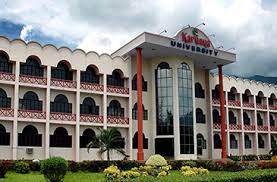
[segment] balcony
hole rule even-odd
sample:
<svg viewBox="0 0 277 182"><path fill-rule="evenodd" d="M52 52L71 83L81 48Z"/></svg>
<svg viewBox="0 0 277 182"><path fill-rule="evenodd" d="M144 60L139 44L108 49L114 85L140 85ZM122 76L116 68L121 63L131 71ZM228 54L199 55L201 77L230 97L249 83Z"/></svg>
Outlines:
<svg viewBox="0 0 277 182"><path fill-rule="evenodd" d="M18 110L18 117L23 118L39 119L46 119L46 112L38 110Z"/></svg>
<svg viewBox="0 0 277 182"><path fill-rule="evenodd" d="M109 124L117 124L128 125L129 123L129 118L125 117L113 116L108 116L107 120Z"/></svg>
<svg viewBox="0 0 277 182"><path fill-rule="evenodd" d="M66 88L76 88L77 86L77 82L75 81L69 80L65 80L61 79L51 78L51 86L54 86Z"/></svg>
<svg viewBox="0 0 277 182"><path fill-rule="evenodd" d="M229 106L240 107L241 106L240 101L232 100L228 100L228 104Z"/></svg>
<svg viewBox="0 0 277 182"><path fill-rule="evenodd" d="M259 109L267 109L267 105L261 104L256 104L256 108Z"/></svg>
<svg viewBox="0 0 277 182"><path fill-rule="evenodd" d="M68 113L52 112L50 114L50 120L66 121L76 121L76 114Z"/></svg>
<svg viewBox="0 0 277 182"><path fill-rule="evenodd" d="M41 85L47 85L47 79L42 77L27 75L20 75L19 78L19 82L26 83Z"/></svg>
<svg viewBox="0 0 277 182"><path fill-rule="evenodd" d="M260 125L258 125L257 128L258 131L268 131L268 126Z"/></svg>
<svg viewBox="0 0 277 182"><path fill-rule="evenodd" d="M80 85L80 89L94 91L98 91L102 92L104 90L104 86L100 84L90 83L85 82L81 82Z"/></svg>
<svg viewBox="0 0 277 182"><path fill-rule="evenodd" d="M238 124L229 124L229 129L232 130L242 130L242 125Z"/></svg>
<svg viewBox="0 0 277 182"><path fill-rule="evenodd" d="M272 110L277 110L277 105L269 105L269 109Z"/></svg>
<svg viewBox="0 0 277 182"><path fill-rule="evenodd" d="M244 125L244 130L251 131L255 131L255 125Z"/></svg>
<svg viewBox="0 0 277 182"><path fill-rule="evenodd" d="M81 114L80 117L80 122L93 123L103 123L103 116L96 115L86 114Z"/></svg>
<svg viewBox="0 0 277 182"><path fill-rule="evenodd" d="M270 131L276 131L277 133L277 126L270 126Z"/></svg>
<svg viewBox="0 0 277 182"><path fill-rule="evenodd" d="M0 117L13 117L14 115L14 109L12 108L0 108Z"/></svg>
<svg viewBox="0 0 277 182"><path fill-rule="evenodd" d="M0 80L11 81L15 81L15 74L4 72L0 72Z"/></svg>
<svg viewBox="0 0 277 182"><path fill-rule="evenodd" d="M254 103L244 102L243 103L243 107L252 108L254 108Z"/></svg>
<svg viewBox="0 0 277 182"><path fill-rule="evenodd" d="M107 92L111 93L124 94L129 94L129 88L116 86L107 85Z"/></svg>
<svg viewBox="0 0 277 182"><path fill-rule="evenodd" d="M221 124L219 123L214 123L213 125L213 129L220 130L221 128ZM227 125L225 123L225 128L227 128Z"/></svg>

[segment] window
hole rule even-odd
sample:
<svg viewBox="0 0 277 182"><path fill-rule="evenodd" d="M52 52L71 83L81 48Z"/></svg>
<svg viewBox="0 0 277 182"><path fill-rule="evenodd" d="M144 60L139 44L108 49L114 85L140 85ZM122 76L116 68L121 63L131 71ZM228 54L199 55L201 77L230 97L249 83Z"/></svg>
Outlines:
<svg viewBox="0 0 277 182"><path fill-rule="evenodd" d="M235 136L232 134L230 136L230 148L233 149L237 149L238 147L238 143Z"/></svg>
<svg viewBox="0 0 277 182"><path fill-rule="evenodd" d="M219 114L218 110L214 109L213 112L213 123L215 123L220 124L221 122L221 116Z"/></svg>
<svg viewBox="0 0 277 182"><path fill-rule="evenodd" d="M98 73L97 75L96 67L95 70L92 66L88 66L86 70L86 71L83 72L82 70L81 75L81 82L90 83L94 83L98 84L100 83L100 79Z"/></svg>
<svg viewBox="0 0 277 182"><path fill-rule="evenodd" d="M116 141L118 142L113 143L111 148L125 148L125 139L122 137L120 132L118 131L117 130L115 135L116 137Z"/></svg>
<svg viewBox="0 0 277 182"><path fill-rule="evenodd" d="M273 106L274 104L274 100L276 100L276 98L275 94L272 93L268 99L268 101L269 105Z"/></svg>
<svg viewBox="0 0 277 182"><path fill-rule="evenodd" d="M0 108L11 108L11 98L8 98L6 93L5 90L4 91L1 87L0 90Z"/></svg>
<svg viewBox="0 0 277 182"><path fill-rule="evenodd" d="M53 135L50 135L50 147L54 147L71 148L72 146L72 136L68 135L68 133L66 129L62 127L57 127L59 128L56 128Z"/></svg>
<svg viewBox="0 0 277 182"><path fill-rule="evenodd" d="M250 99L251 93L249 89L246 89L244 94L242 94L242 98L244 103L249 103Z"/></svg>
<svg viewBox="0 0 277 182"><path fill-rule="evenodd" d="M205 115L204 115L202 110L199 108L197 108L196 111L196 123L205 123Z"/></svg>
<svg viewBox="0 0 277 182"><path fill-rule="evenodd" d="M245 112L243 112L243 119L244 125L250 125L250 119L247 113Z"/></svg>
<svg viewBox="0 0 277 182"><path fill-rule="evenodd" d="M12 63L9 62L9 60L8 56L1 52L0 55L0 72L11 73L12 73Z"/></svg>
<svg viewBox="0 0 277 182"><path fill-rule="evenodd" d="M73 74L71 70L70 72L70 69L66 63L62 61L63 62L59 62L56 68L52 68L51 73L51 78L66 80L72 80L73 78Z"/></svg>
<svg viewBox="0 0 277 182"><path fill-rule="evenodd" d="M42 111L42 101L40 101L36 93L32 92L33 91L29 91L24 94L23 99L19 99L19 108L23 110L33 110Z"/></svg>
<svg viewBox="0 0 277 182"><path fill-rule="evenodd" d="M10 145L10 133L7 133L5 128L1 123L0 126L0 145Z"/></svg>
<svg viewBox="0 0 277 182"><path fill-rule="evenodd" d="M133 108L132 111L132 118L133 120L137 120L138 111L137 107L137 103L135 103ZM143 107L143 120L148 120L148 110L145 110L144 105Z"/></svg>
<svg viewBox="0 0 277 182"><path fill-rule="evenodd" d="M260 114L261 113L257 113L257 125L259 126L263 126L263 120Z"/></svg>
<svg viewBox="0 0 277 182"><path fill-rule="evenodd" d="M51 102L50 107L50 112L55 112L68 113L72 113L72 104L70 103L68 103L68 101L67 97L61 94L60 94L55 97L54 102Z"/></svg>
<svg viewBox="0 0 277 182"><path fill-rule="evenodd" d="M260 135L258 135L258 148L265 148L265 143L262 136Z"/></svg>
<svg viewBox="0 0 277 182"><path fill-rule="evenodd" d="M203 149L206 149L206 140L205 140L203 135L199 133L197 135L197 155L203 155Z"/></svg>
<svg viewBox="0 0 277 182"><path fill-rule="evenodd" d="M156 121L157 129L156 127L157 135L173 135L173 87L172 74L172 70L167 63L163 62L161 63L160 63L155 71L156 93Z"/></svg>
<svg viewBox="0 0 277 182"><path fill-rule="evenodd" d="M236 125L237 123L237 121L233 111L229 111L229 124L233 124Z"/></svg>
<svg viewBox="0 0 277 182"><path fill-rule="evenodd" d="M222 145L221 143L221 139L219 135L217 134L215 134L213 138L214 138L214 149L221 149Z"/></svg>
<svg viewBox="0 0 277 182"><path fill-rule="evenodd" d="M275 126L275 121L272 114L271 116L270 114L270 126Z"/></svg>
<svg viewBox="0 0 277 182"><path fill-rule="evenodd" d="M183 154L194 154L194 147L193 118L193 109L192 88L192 73L189 67L186 63L182 63L180 67L178 69L178 84L179 106L179 119L180 127L179 125L180 135L180 153Z"/></svg>
<svg viewBox="0 0 277 182"><path fill-rule="evenodd" d="M134 135L133 140L133 149L137 149L138 147L138 133L137 131ZM148 139L144 137L146 136L143 134L143 149L148 149Z"/></svg>
<svg viewBox="0 0 277 182"><path fill-rule="evenodd" d="M135 74L132 80L132 90L137 90L137 74ZM142 91L147 91L147 82L145 81L143 75L142 77Z"/></svg>
<svg viewBox="0 0 277 182"><path fill-rule="evenodd" d="M107 85L113 86L124 87L124 79L122 75L120 70L114 70L112 73L112 75L107 75Z"/></svg>
<svg viewBox="0 0 277 182"><path fill-rule="evenodd" d="M195 97L198 98L205 98L205 94L203 88L202 90L202 85L199 83L195 83Z"/></svg>
<svg viewBox="0 0 277 182"><path fill-rule="evenodd" d="M212 90L212 99L219 99L220 98L219 89L219 85L216 85L214 90Z"/></svg>
<svg viewBox="0 0 277 182"><path fill-rule="evenodd" d="M24 75L28 75L40 77L43 77L43 68L40 64L35 58L29 57L26 62L27 63L21 63L20 68L20 74Z"/></svg>
<svg viewBox="0 0 277 182"><path fill-rule="evenodd" d="M80 106L80 113L83 114L98 115L99 115L99 106L96 106L95 102L92 98L88 97L86 97L83 101L83 102Z"/></svg>
<svg viewBox="0 0 277 182"><path fill-rule="evenodd" d="M229 93L228 91L228 100L230 100L235 101L236 99L236 95L237 91L235 87L232 87L230 91Z"/></svg>
<svg viewBox="0 0 277 182"><path fill-rule="evenodd" d="M251 141L248 135L245 135L244 139L245 141L245 149L251 149L252 147Z"/></svg>
<svg viewBox="0 0 277 182"><path fill-rule="evenodd" d="M38 130L34 126L30 125L27 125L23 130L21 134L20 132L18 135L18 145L21 146L34 146L41 147L42 145L42 135L40 134L38 134Z"/></svg>
<svg viewBox="0 0 277 182"><path fill-rule="evenodd" d="M271 137L271 148L274 148L275 147L277 143L274 136L272 134Z"/></svg>
<svg viewBox="0 0 277 182"><path fill-rule="evenodd" d="M85 129L83 133L81 137L80 135L80 148L88 148L86 147L87 145L87 144L94 140L96 140L96 136L95 132L91 129ZM96 145L94 145L93 148L98 148L98 146Z"/></svg>
<svg viewBox="0 0 277 182"><path fill-rule="evenodd" d="M258 94L258 96L256 96L256 103L258 104L262 104L262 99L264 96L263 92L259 91Z"/></svg>
<svg viewBox="0 0 277 182"><path fill-rule="evenodd" d="M125 117L124 116L124 108L121 108L121 104L116 100L112 100L109 105L107 109L108 115L109 116Z"/></svg>

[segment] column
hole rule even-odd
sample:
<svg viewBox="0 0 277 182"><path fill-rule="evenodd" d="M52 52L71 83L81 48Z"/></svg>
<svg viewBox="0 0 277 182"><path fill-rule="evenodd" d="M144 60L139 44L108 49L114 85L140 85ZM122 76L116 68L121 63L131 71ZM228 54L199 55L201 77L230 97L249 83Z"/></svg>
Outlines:
<svg viewBox="0 0 277 182"><path fill-rule="evenodd" d="M224 98L226 101L226 109L224 109L225 113L226 129L225 127L226 131L226 145L227 155L229 155L229 157L231 153L230 146L230 129L229 125L230 127L229 122L229 104L227 104L228 102L228 92L225 92L224 97ZM222 128L222 125L221 126Z"/></svg>
<svg viewBox="0 0 277 182"><path fill-rule="evenodd" d="M46 99L46 117L45 134L45 158L49 158L50 150L50 132L50 104L51 100L50 95L50 90L51 74L51 66L47 66L47 75L46 73L47 82Z"/></svg>
<svg viewBox="0 0 277 182"><path fill-rule="evenodd" d="M266 117L265 117L267 122L266 125L268 126L267 139L267 147L268 153L271 149L271 136L270 123L270 119L269 106L269 102L267 96L266 98L266 102L267 108Z"/></svg>
<svg viewBox="0 0 277 182"><path fill-rule="evenodd" d="M207 123L207 129L208 127L207 134L207 145L208 155L208 159L212 159L212 155L213 147L212 149L213 132L213 125L212 111L212 100L211 96L210 79L210 75L209 70L206 70L205 73L205 80L206 90L205 88L206 103L207 113L206 111Z"/></svg>
<svg viewBox="0 0 277 182"><path fill-rule="evenodd" d="M254 141L253 150L255 155L259 155L258 144L258 132L257 125L258 127L257 122L257 116L256 101L256 97L254 94L254 122L255 128Z"/></svg>
<svg viewBox="0 0 277 182"><path fill-rule="evenodd" d="M103 95L103 101L102 99L103 105L102 103L103 109L103 119L104 129L107 129L107 75L105 72L103 75L103 84L104 88Z"/></svg>
<svg viewBox="0 0 277 182"><path fill-rule="evenodd" d="M138 117L137 115L138 121L137 119L138 125L138 146L137 159L140 161L144 161L143 141L143 115L142 96L142 49L140 48L136 48L137 64L137 101Z"/></svg>
<svg viewBox="0 0 277 182"><path fill-rule="evenodd" d="M221 121L221 131L222 147L222 159L227 159L226 142L226 135L225 128L226 130L225 121L225 114L224 101L225 103L223 88L223 80L222 69L222 65L218 65L219 80L219 84L220 100L220 105Z"/></svg>
<svg viewBox="0 0 277 182"><path fill-rule="evenodd" d="M135 157L133 155L133 144L132 142L133 132L132 128L133 130L132 113L132 105L133 101L132 96L132 81L131 77L129 77L128 82L129 91L128 106L128 114L127 116L129 117L129 121L128 136L128 149L127 149L129 153L128 155L130 156L129 159L130 160L134 160ZM130 62L129 69L132 70L132 67L131 60L127 60Z"/></svg>
<svg viewBox="0 0 277 182"><path fill-rule="evenodd" d="M76 77L77 86L76 99L76 120L75 137L75 155L74 157L76 162L79 162L80 158L79 156L80 146L80 70L77 70Z"/></svg>
<svg viewBox="0 0 277 182"><path fill-rule="evenodd" d="M242 93L240 93L240 120L242 128L241 139L240 146L239 144L240 150L240 155L245 155L245 150L244 135L244 127L243 114L243 110L242 108L243 104L242 97Z"/></svg>
<svg viewBox="0 0 277 182"><path fill-rule="evenodd" d="M178 160L179 159L181 159L180 155L180 132L179 111L179 103L178 86L178 65L175 65L173 69L173 86L177 89L173 89L173 112L173 117L174 125L173 123L174 129L174 158ZM194 140L196 136L196 131L194 131ZM194 127L196 127L196 123L194 123ZM193 115L194 119L196 118ZM195 151L196 152L197 152L196 148ZM193 80L192 83L194 83ZM194 112L193 112L194 114L196 113ZM195 109L194 107L193 109ZM193 93L194 95L194 92ZM194 96L193 97L194 99ZM195 102L194 103L195 105Z"/></svg>

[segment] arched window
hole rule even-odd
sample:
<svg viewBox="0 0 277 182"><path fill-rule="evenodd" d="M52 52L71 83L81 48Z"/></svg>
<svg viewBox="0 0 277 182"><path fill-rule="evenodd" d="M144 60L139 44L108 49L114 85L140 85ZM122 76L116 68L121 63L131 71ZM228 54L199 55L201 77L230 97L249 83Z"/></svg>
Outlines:
<svg viewBox="0 0 277 182"><path fill-rule="evenodd" d="M203 135L199 133L197 135L197 155L203 155L203 149L206 149L206 140L205 140Z"/></svg>
<svg viewBox="0 0 277 182"><path fill-rule="evenodd" d="M263 120L260 113L257 113L257 124L258 126L262 126L263 124Z"/></svg>
<svg viewBox="0 0 277 182"><path fill-rule="evenodd" d="M135 74L132 80L132 90L137 90L137 74ZM145 81L143 75L142 77L142 91L147 91L147 82Z"/></svg>
<svg viewBox="0 0 277 182"><path fill-rule="evenodd" d="M89 129L85 129L82 135L81 137L80 135L80 148L88 148L86 147L87 145L87 144L93 140L96 140L96 135L94 131L92 129L88 128ZM94 145L93 148L98 148L98 146L96 145Z"/></svg>
<svg viewBox="0 0 277 182"><path fill-rule="evenodd" d="M236 124L237 122L236 118L233 111L229 111L229 124Z"/></svg>
<svg viewBox="0 0 277 182"><path fill-rule="evenodd" d="M198 108L196 110L196 123L205 123L205 115L203 113L202 109Z"/></svg>
<svg viewBox="0 0 277 182"><path fill-rule="evenodd" d="M268 99L269 105L272 105L270 106L274 105L274 100L276 100L276 98L275 94L272 93Z"/></svg>
<svg viewBox="0 0 277 182"><path fill-rule="evenodd" d="M244 139L245 145L245 149L251 149L252 148L252 144L250 139L248 135L245 135Z"/></svg>
<svg viewBox="0 0 277 182"><path fill-rule="evenodd" d="M137 104L138 103L135 103L132 110L132 118L133 120L137 120L138 111ZM147 111L144 107L144 105L142 105L143 109L143 120L148 120L148 109Z"/></svg>
<svg viewBox="0 0 277 182"><path fill-rule="evenodd" d="M204 89L203 89L201 84L197 82L196 84L195 82L195 97L198 98L205 98L205 96Z"/></svg>
<svg viewBox="0 0 277 182"><path fill-rule="evenodd" d="M40 62L36 59L32 57L29 57L26 61L26 63L21 63L20 68L20 74L23 75L28 75L40 77L43 77L43 68L40 64Z"/></svg>
<svg viewBox="0 0 277 182"><path fill-rule="evenodd" d="M245 112L243 112L243 119L244 125L250 125L250 119L247 113Z"/></svg>
<svg viewBox="0 0 277 182"><path fill-rule="evenodd" d="M18 135L18 145L21 146L42 146L42 135L38 133L38 131L35 127L31 125L27 125L23 130L21 134L20 132Z"/></svg>
<svg viewBox="0 0 277 182"><path fill-rule="evenodd" d="M121 104L116 100L112 100L109 104L108 109L107 107L108 116L111 116L124 117L124 108L121 108Z"/></svg>
<svg viewBox="0 0 277 182"><path fill-rule="evenodd" d="M219 91L219 85L216 85L214 90L212 90L212 99L219 99L220 98Z"/></svg>
<svg viewBox="0 0 277 182"><path fill-rule="evenodd" d="M270 114L270 126L275 126L275 121L273 117L274 116Z"/></svg>
<svg viewBox="0 0 277 182"><path fill-rule="evenodd" d="M80 113L83 114L98 115L99 115L99 106L96 106L94 99L90 98L91 97L86 97L83 101L83 102L80 107Z"/></svg>
<svg viewBox="0 0 277 182"><path fill-rule="evenodd" d="M11 98L8 98L6 93L5 90L4 91L1 87L0 90L0 108L11 108Z"/></svg>
<svg viewBox="0 0 277 182"><path fill-rule="evenodd" d="M277 143L274 136L272 134L271 137L271 148L274 148L275 147Z"/></svg>
<svg viewBox="0 0 277 182"><path fill-rule="evenodd" d="M72 80L73 78L73 74L69 67L65 62L61 61L62 62L59 62L56 68L52 68L51 73L51 78L59 79L68 80Z"/></svg>
<svg viewBox="0 0 277 182"><path fill-rule="evenodd" d="M249 103L250 99L251 93L249 89L246 89L244 94L242 94L242 98L244 103Z"/></svg>
<svg viewBox="0 0 277 182"><path fill-rule="evenodd" d="M56 128L53 135L50 135L50 147L54 147L71 148L72 146L72 136L68 135L68 133L66 129L62 127L57 127L59 128Z"/></svg>
<svg viewBox="0 0 277 182"><path fill-rule="evenodd" d="M115 69L112 73L112 75L107 75L107 85L115 86L124 87L124 79L122 75L123 75L121 71L121 70L116 69L116 71Z"/></svg>
<svg viewBox="0 0 277 182"><path fill-rule="evenodd" d="M0 145L10 145L10 133L7 133L5 128L1 123L0 126Z"/></svg>
<svg viewBox="0 0 277 182"><path fill-rule="evenodd" d="M122 137L120 132L117 130L115 136L117 137L116 141L118 141L112 145L115 145L111 147L114 148L125 148L125 138Z"/></svg>
<svg viewBox="0 0 277 182"><path fill-rule="evenodd" d="M219 135L217 134L215 134L213 138L214 140L214 149L221 149L222 145L221 143L221 139Z"/></svg>
<svg viewBox="0 0 277 182"><path fill-rule="evenodd" d="M237 149L238 147L238 143L235 136L232 134L230 136L230 148L233 149Z"/></svg>
<svg viewBox="0 0 277 182"><path fill-rule="evenodd" d="M193 112L194 112L193 108L192 87L192 72L190 68L186 63L183 63L179 66L178 71L178 87L179 109L179 119L180 141L180 148L181 154L193 154L194 152L194 142L193 125Z"/></svg>
<svg viewBox="0 0 277 182"><path fill-rule="evenodd" d="M86 71L82 71L81 74L81 82L90 83L94 83L99 84L100 82L99 74L96 72L99 72L95 70L98 69L91 66L88 66L86 69Z"/></svg>
<svg viewBox="0 0 277 182"><path fill-rule="evenodd" d="M156 93L156 129L157 135L172 135L173 133L173 85L172 70L168 64L168 63L164 62L160 63L155 71Z"/></svg>
<svg viewBox="0 0 277 182"><path fill-rule="evenodd" d="M138 147L138 133L137 131L134 135L133 140L133 149L137 149ZM143 149L148 149L148 140L143 133Z"/></svg>
<svg viewBox="0 0 277 182"><path fill-rule="evenodd" d="M258 104L262 104L262 100L264 96L263 92L261 91L259 91L257 96L256 97L256 103Z"/></svg>
<svg viewBox="0 0 277 182"><path fill-rule="evenodd" d="M32 92L33 91L29 91L24 94L23 99L19 99L19 108L23 110L35 110L42 111L42 101L40 101L36 93Z"/></svg>
<svg viewBox="0 0 277 182"><path fill-rule="evenodd" d="M213 123L221 123L221 115L220 117L219 113L217 109L213 109Z"/></svg>
<svg viewBox="0 0 277 182"><path fill-rule="evenodd" d="M9 59L7 55L1 52L0 53L0 72L11 73L12 73L12 63L9 62Z"/></svg>
<svg viewBox="0 0 277 182"><path fill-rule="evenodd" d="M53 112L72 113L72 104L70 103L68 103L68 101L67 97L61 94L60 94L55 97L54 102L51 102L50 107L50 111Z"/></svg>
<svg viewBox="0 0 277 182"><path fill-rule="evenodd" d="M228 100L230 100L235 101L236 99L236 95L237 91L235 87L232 87L230 90L230 92L228 92Z"/></svg>
<svg viewBox="0 0 277 182"><path fill-rule="evenodd" d="M260 135L258 135L258 148L265 148L265 143L262 136Z"/></svg>

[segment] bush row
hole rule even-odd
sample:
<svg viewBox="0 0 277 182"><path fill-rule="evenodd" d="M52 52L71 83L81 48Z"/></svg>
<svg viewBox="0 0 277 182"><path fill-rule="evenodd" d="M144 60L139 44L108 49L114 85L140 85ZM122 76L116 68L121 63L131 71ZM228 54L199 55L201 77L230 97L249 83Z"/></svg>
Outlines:
<svg viewBox="0 0 277 182"><path fill-rule="evenodd" d="M249 161L264 160L271 160L272 155L268 154L263 154L265 155L242 155L240 156L236 155L228 156L228 158L234 161Z"/></svg>

